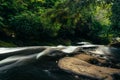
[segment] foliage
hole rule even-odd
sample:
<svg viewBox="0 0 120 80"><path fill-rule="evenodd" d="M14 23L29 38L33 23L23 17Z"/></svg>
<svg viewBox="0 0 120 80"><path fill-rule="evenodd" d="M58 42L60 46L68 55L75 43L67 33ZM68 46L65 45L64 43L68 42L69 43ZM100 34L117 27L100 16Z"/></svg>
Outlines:
<svg viewBox="0 0 120 80"><path fill-rule="evenodd" d="M112 14L111 18L112 24L112 28L111 28L113 33L115 33L114 36L120 36L120 1L118 0L114 0L112 8Z"/></svg>
<svg viewBox="0 0 120 80"><path fill-rule="evenodd" d="M24 39L25 38L27 39L32 38L33 35L33 39L34 38L40 35L41 32L39 32L43 30L43 29L42 25L40 21L40 17L36 15L31 12L24 12L21 14L19 14L15 16L10 19L9 19L11 27L11 28L15 33L16 37Z"/></svg>
<svg viewBox="0 0 120 80"><path fill-rule="evenodd" d="M120 32L119 26L120 20L119 21L120 14L119 16L120 11L119 4L120 0L1 0L0 3L0 30L4 30L5 34L10 34L10 37L12 37L11 34L14 34L14 39L16 40L25 41L34 41L38 42L42 40L43 41L47 41L51 40L55 41L55 39L60 40L58 39L68 40L69 42L73 41L82 40L82 39L99 43L103 43L106 41L107 43L111 37L115 36L119 36Z"/></svg>
<svg viewBox="0 0 120 80"><path fill-rule="evenodd" d="M0 47L15 47L18 46L14 44L9 42L0 41Z"/></svg>
<svg viewBox="0 0 120 80"><path fill-rule="evenodd" d="M75 36L80 38L84 38L88 39L90 36L90 38L93 37L99 37L103 34L104 30L106 35L107 33L107 32L111 23L109 19L109 18L111 15L110 11L111 9L111 3L108 3L110 4L103 2L105 1L98 2L100 1L93 1L95 0L90 1L86 0L82 1L78 0L74 1L76 0L70 1L72 0L64 0L63 2L57 3L57 4L54 9L47 13L50 15L52 15L52 19L50 19L54 22L57 22L61 24L61 27L59 31L59 36L65 38L63 37L68 38L74 39L71 37L75 37Z"/></svg>

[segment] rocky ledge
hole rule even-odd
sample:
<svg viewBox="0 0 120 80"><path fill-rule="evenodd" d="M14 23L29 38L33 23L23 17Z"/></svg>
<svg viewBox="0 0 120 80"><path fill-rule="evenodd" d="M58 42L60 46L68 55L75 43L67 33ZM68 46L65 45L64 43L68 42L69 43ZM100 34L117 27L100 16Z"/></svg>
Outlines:
<svg viewBox="0 0 120 80"><path fill-rule="evenodd" d="M87 77L94 80L119 80L120 78L120 65L116 64L100 58L95 58L97 57L90 56L86 54L79 54L77 55L76 55L72 57L65 57L59 60L58 66L62 69L67 72L76 74L78 75Z"/></svg>

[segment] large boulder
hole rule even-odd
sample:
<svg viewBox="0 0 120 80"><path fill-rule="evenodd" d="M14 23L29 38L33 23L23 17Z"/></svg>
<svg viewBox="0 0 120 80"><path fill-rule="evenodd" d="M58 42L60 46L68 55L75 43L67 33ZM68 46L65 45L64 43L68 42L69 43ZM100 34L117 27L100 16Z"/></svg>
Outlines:
<svg viewBox="0 0 120 80"><path fill-rule="evenodd" d="M120 69L111 68L107 67L98 66L94 64L95 65L88 63L88 62L92 60L94 61L95 60L99 61L97 63L97 64L100 63L104 63L105 65L105 61L104 60L96 59L92 57L83 55L79 55L81 56L69 57L62 58L61 60L59 60L58 66L62 69L67 72L72 73L83 76L89 77L90 79L97 80L119 80L120 76Z"/></svg>

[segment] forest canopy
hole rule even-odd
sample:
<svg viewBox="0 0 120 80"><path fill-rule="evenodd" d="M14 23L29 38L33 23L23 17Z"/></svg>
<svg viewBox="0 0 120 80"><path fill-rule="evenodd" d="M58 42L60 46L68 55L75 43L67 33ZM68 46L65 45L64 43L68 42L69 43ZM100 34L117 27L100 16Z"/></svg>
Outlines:
<svg viewBox="0 0 120 80"><path fill-rule="evenodd" d="M112 38L120 36L120 0L1 0L0 3L0 40L2 41L6 41L12 43L13 43L19 46L30 45L48 45L59 44L70 45L72 41L73 42L80 41L89 41L95 43L106 44L110 42Z"/></svg>

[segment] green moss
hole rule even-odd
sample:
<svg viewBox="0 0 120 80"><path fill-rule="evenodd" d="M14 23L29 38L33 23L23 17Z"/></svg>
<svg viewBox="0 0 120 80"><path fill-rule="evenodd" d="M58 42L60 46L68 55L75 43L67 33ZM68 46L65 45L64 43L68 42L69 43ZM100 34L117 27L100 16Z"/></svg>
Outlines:
<svg viewBox="0 0 120 80"><path fill-rule="evenodd" d="M18 46L12 43L1 41L0 42L0 47L15 47Z"/></svg>

